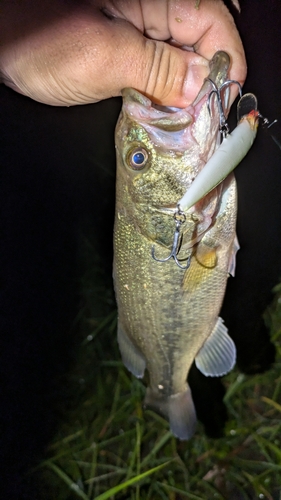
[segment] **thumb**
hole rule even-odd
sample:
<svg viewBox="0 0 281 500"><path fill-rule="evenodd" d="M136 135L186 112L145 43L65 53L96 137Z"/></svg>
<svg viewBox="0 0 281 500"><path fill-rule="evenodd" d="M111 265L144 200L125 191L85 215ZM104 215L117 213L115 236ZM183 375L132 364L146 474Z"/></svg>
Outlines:
<svg viewBox="0 0 281 500"><path fill-rule="evenodd" d="M104 42L95 63L93 79L95 83L97 94L97 99L102 99L113 96L120 95L122 89L126 87L132 87L149 97L155 102L164 105L184 107L193 101L201 88L204 78L208 76L209 70L208 60L192 51L183 50L164 42L146 38L135 26L125 20L115 18L111 22L104 36L109 39Z"/></svg>
<svg viewBox="0 0 281 500"><path fill-rule="evenodd" d="M159 104L180 107L185 107L191 103L197 95L203 83L204 78L208 76L209 72L208 60L193 52L184 50L174 47L167 43L143 38L139 52L138 67L133 71L127 70L123 77L127 87L132 87L149 97L155 102Z"/></svg>

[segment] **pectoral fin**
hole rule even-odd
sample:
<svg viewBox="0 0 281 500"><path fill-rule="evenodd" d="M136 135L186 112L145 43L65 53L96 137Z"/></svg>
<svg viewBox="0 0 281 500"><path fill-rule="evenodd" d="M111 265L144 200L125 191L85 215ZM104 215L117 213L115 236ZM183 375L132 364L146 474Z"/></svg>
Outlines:
<svg viewBox="0 0 281 500"><path fill-rule="evenodd" d="M223 323L223 320L219 317L213 331L200 350L195 359L195 363L198 369L206 376L221 376L226 374L234 367L236 360L236 350L234 342L227 333L227 329Z"/></svg>
<svg viewBox="0 0 281 500"><path fill-rule="evenodd" d="M145 400L145 404L155 411L161 414L169 420L171 432L178 438L181 440L187 440L191 438L195 431L196 423L197 419L194 405L190 389L187 385L186 391L168 396L161 396L158 394L153 392L151 388L147 388Z"/></svg>
<svg viewBox="0 0 281 500"><path fill-rule="evenodd" d="M236 254L240 247L237 236L236 234L235 236L231 253L229 262L228 271L229 274L234 277L235 276L236 260Z"/></svg>
<svg viewBox="0 0 281 500"><path fill-rule="evenodd" d="M213 269L216 267L217 263L217 253L216 248L211 248L206 245L202 242L201 241L197 247L197 250L195 254L195 257L198 263L202 266L207 269Z"/></svg>
<svg viewBox="0 0 281 500"><path fill-rule="evenodd" d="M128 370L134 375L138 378L143 378L146 365L145 358L137 348L131 341L120 324L118 322L117 340L118 340L119 347L121 354L123 363Z"/></svg>

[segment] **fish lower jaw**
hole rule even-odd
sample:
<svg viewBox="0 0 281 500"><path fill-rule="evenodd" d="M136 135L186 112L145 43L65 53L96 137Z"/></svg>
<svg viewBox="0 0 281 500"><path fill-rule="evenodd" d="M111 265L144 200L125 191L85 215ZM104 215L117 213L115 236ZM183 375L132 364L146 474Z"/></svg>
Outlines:
<svg viewBox="0 0 281 500"><path fill-rule="evenodd" d="M153 209L159 214L174 216L178 213L179 208L177 203L169 205L154 206ZM193 213L194 211L194 207L192 207L187 211L185 212L185 216Z"/></svg>
<svg viewBox="0 0 281 500"><path fill-rule="evenodd" d="M155 206L154 209L159 213L167 215L173 215L176 213L177 209L177 205L175 204L171 205L169 205Z"/></svg>

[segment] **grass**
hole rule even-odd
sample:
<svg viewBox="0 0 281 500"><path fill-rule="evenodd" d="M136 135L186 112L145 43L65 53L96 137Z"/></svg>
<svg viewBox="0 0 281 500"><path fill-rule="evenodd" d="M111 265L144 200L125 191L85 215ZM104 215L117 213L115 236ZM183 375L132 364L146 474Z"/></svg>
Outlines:
<svg viewBox="0 0 281 500"><path fill-rule="evenodd" d="M107 500L189 500L224 499L230 500L257 499L281 500L281 285L275 288L275 301L265 315L272 334L272 338L277 348L277 357L274 366L266 374L251 376L242 375L235 370L224 379L227 390L225 397L229 418L225 431L225 437L215 440L206 437L199 423L195 437L188 442L180 442L173 437L164 419L150 411L143 412L142 405L145 390L142 382L131 376L121 363L116 340L116 310L111 286L106 284L99 263L94 261L84 280L85 305L81 315L81 343L75 368L68 376L64 386L67 396L61 407L62 421L58 435L49 448L47 458L35 472L40 475L42 499L51 500Z"/></svg>

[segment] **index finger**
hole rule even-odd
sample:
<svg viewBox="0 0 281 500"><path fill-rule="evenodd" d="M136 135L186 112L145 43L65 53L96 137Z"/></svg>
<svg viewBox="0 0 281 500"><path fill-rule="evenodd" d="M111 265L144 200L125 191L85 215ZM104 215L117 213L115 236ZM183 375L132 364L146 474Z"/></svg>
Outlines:
<svg viewBox="0 0 281 500"><path fill-rule="evenodd" d="M201 0L199 10L194 8L193 2L182 2L175 1L171 2L169 12L169 27L171 35L179 44L193 47L196 52L209 60L213 57L214 53L219 50L223 50L229 54L231 60L231 64L229 72L229 78L237 81L243 86L246 76L247 69L243 45L233 19L225 5L219 0ZM232 103L238 92L237 86L231 86L230 104Z"/></svg>
<svg viewBox="0 0 281 500"><path fill-rule="evenodd" d="M206 59L211 60L215 52L222 49L230 55L231 63L229 74L229 78L238 81L242 86L245 80L247 68L243 46L237 29L234 22L233 18L227 8L221 0L201 0L197 10L195 0L172 0L168 1L156 0L152 4L151 0L140 0L140 6L142 14L142 23L137 26L140 29L150 38L156 40L163 40L171 38L175 45L188 47ZM237 86L232 86L231 91L230 102L232 103L238 93Z"/></svg>

